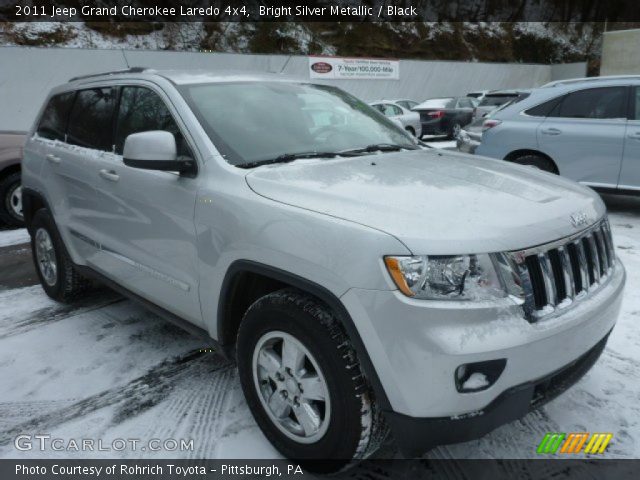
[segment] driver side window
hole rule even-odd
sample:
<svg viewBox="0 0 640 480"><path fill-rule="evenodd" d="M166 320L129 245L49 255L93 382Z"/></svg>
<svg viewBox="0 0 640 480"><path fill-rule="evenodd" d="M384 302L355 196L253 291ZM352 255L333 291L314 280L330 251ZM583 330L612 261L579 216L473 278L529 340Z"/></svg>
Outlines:
<svg viewBox="0 0 640 480"><path fill-rule="evenodd" d="M193 154L190 149L173 117L161 98L153 91L145 87L130 86L122 88L118 113L115 140L115 152L122 155L125 139L129 134L155 130L163 130L172 133L176 140L178 158L194 158Z"/></svg>

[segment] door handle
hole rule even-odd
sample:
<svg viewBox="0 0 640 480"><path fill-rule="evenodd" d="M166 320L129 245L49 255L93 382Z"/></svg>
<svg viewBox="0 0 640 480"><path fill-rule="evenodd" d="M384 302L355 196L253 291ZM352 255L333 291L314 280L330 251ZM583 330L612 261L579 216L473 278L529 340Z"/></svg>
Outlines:
<svg viewBox="0 0 640 480"><path fill-rule="evenodd" d="M556 128L550 128L541 130L542 135L543 134L550 135L559 135L563 132L562 131Z"/></svg>
<svg viewBox="0 0 640 480"><path fill-rule="evenodd" d="M109 181L116 182L119 180L119 175L115 172L116 171L103 169L99 171L99 175L104 179Z"/></svg>
<svg viewBox="0 0 640 480"><path fill-rule="evenodd" d="M47 153L46 158L50 163L57 164L61 163L61 158L52 154L48 154Z"/></svg>
<svg viewBox="0 0 640 480"><path fill-rule="evenodd" d="M635 131L637 132L630 133L628 136L629 138L634 139L640 140L640 131Z"/></svg>

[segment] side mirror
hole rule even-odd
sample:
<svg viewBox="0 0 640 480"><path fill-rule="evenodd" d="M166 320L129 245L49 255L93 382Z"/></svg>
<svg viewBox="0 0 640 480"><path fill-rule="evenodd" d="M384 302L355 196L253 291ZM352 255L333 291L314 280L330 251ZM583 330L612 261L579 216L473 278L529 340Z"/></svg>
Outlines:
<svg viewBox="0 0 640 480"><path fill-rule="evenodd" d="M148 131L132 134L126 137L123 150L123 160L125 165L135 168L154 170L168 171L187 172L193 170L194 166L194 161L190 159L184 160L177 159L177 148L175 138L173 134L167 131L159 131Z"/></svg>

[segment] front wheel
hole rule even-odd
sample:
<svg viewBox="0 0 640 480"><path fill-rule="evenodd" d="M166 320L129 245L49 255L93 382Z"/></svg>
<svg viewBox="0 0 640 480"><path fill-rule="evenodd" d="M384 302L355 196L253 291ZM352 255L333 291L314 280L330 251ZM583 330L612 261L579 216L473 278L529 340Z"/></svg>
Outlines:
<svg viewBox="0 0 640 480"><path fill-rule="evenodd" d="M288 458L300 460L335 460L331 462L314 463L310 468L332 471L339 470L353 461L365 458L377 449L386 436L387 429L366 381L361 372L357 357L344 331L330 310L312 297L291 289L286 289L264 296L253 304L244 316L238 335L238 364L243 391L253 415L264 434L281 453Z"/></svg>

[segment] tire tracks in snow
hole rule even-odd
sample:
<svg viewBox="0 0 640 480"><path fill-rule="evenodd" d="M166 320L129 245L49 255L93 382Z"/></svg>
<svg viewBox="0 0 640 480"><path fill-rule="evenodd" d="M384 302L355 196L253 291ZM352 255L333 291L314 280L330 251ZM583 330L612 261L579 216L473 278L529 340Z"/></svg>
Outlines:
<svg viewBox="0 0 640 480"><path fill-rule="evenodd" d="M28 315L17 318L8 317L0 321L0 340L16 335L24 333L45 325L60 321L82 314L100 309L110 305L126 300L111 290L100 289L89 293L82 298L69 304L56 303L46 307L41 308L31 311Z"/></svg>
<svg viewBox="0 0 640 480"><path fill-rule="evenodd" d="M112 422L116 425L134 417L157 405L169 396L181 381L194 375L210 374L225 371L233 368L230 363L222 361L212 364L212 356L196 350L185 354L167 359L148 370L145 374L134 379L122 386L112 388L65 406L34 417L0 432L0 446L8 445L19 433L38 431L47 431L106 407L117 406ZM13 403L14 408L20 408L20 403Z"/></svg>

